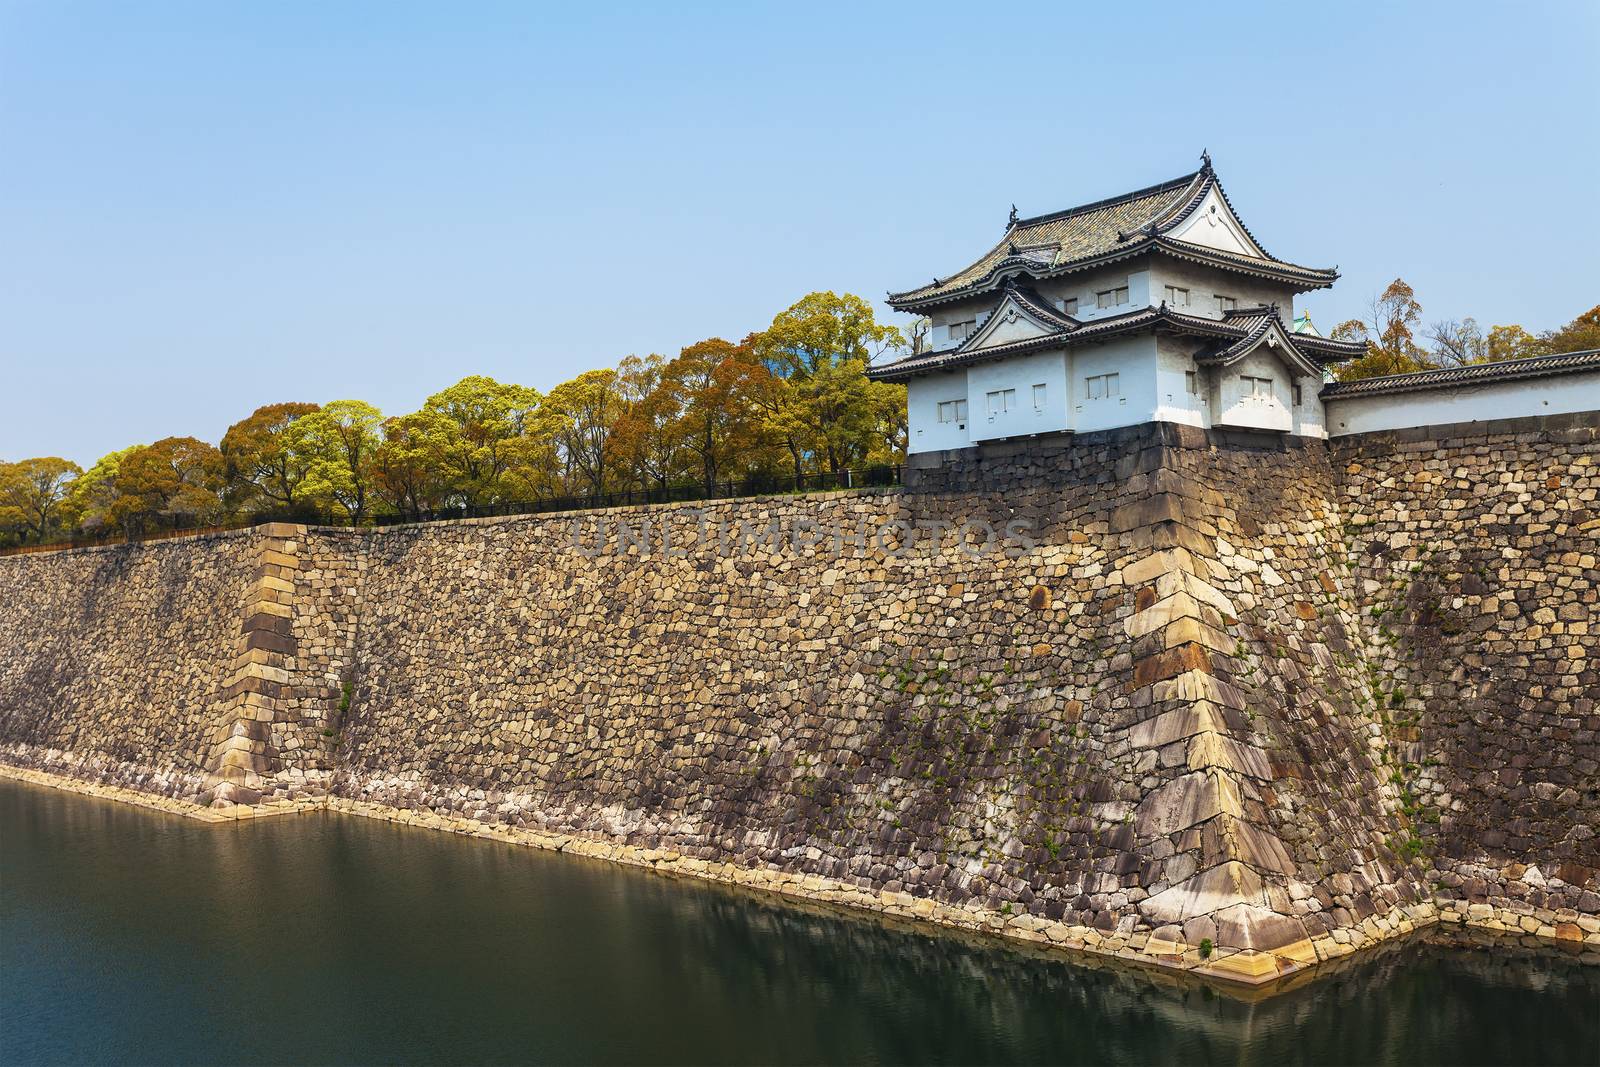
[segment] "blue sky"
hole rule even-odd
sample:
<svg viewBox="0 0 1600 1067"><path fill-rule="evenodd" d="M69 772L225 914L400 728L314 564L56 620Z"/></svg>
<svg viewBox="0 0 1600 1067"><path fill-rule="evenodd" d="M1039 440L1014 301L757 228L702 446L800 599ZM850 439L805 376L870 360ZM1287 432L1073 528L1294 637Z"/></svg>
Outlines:
<svg viewBox="0 0 1600 1067"><path fill-rule="evenodd" d="M1000 235L1010 204L1035 215L1188 172L1207 146L1237 208L1274 255L1344 272L1335 290L1302 301L1325 330L1399 274L1415 284L1427 315L1553 328L1600 300L1600 219L1593 192L1600 161L1600 4L1142 5L583 5L0 1L0 458L58 453L86 464L110 449L180 433L211 439L262 402L360 397L398 414L469 372L546 388L587 368L717 335L738 338L811 289L851 290L873 298L964 266Z"/></svg>

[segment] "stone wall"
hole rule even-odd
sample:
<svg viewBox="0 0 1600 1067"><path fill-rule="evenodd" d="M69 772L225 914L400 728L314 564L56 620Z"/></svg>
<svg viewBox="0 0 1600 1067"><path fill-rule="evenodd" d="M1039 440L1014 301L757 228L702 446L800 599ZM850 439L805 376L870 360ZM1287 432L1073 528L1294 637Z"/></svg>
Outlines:
<svg viewBox="0 0 1600 1067"><path fill-rule="evenodd" d="M192 797L219 807L329 792L341 807L600 854L1011 934L1263 979L1436 919L1439 908L1525 909L1540 932L1594 911L1596 774L1593 654L1593 422L1411 440L1245 438L1162 424L1081 436L1066 444L978 449L899 490L346 531L270 527L248 535L0 560L22 603L0 623L0 759Z"/></svg>
<svg viewBox="0 0 1600 1067"><path fill-rule="evenodd" d="M11 557L0 563L8 598L0 625L0 760L16 766L203 804L244 802L323 791L332 752L328 692L312 683L324 633L340 629L346 642L353 635L352 604L297 614L293 604L309 604L315 572L299 574L302 529L276 524L250 530L134 545Z"/></svg>
<svg viewBox="0 0 1600 1067"><path fill-rule="evenodd" d="M1440 898L1522 912L1579 907L1588 914L1600 910L1595 881L1600 862L1600 663L1600 640L1591 618L1600 595L1600 433L1595 416L1587 414L1362 435L1336 444L1350 573L1359 586L1369 688L1381 709L1407 816L1409 840Z"/></svg>

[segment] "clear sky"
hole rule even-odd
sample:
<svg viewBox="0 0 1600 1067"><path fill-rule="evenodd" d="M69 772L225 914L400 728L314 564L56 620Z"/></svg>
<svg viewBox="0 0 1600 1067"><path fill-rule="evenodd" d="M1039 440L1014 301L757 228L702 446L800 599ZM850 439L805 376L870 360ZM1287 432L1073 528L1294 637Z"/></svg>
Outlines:
<svg viewBox="0 0 1600 1067"><path fill-rule="evenodd" d="M360 397L398 414L470 372L546 388L582 370L715 335L738 338L811 289L851 290L875 299L963 267L999 237L1012 202L1028 216L1185 174L1207 147L1241 215L1276 256L1344 272L1335 290L1302 301L1325 330L1399 274L1415 285L1427 315L1551 329L1600 301L1600 72L1600 4L1067 4L565 4L0 0L0 458L56 453L87 464L108 450L175 434L211 439L262 402Z"/></svg>

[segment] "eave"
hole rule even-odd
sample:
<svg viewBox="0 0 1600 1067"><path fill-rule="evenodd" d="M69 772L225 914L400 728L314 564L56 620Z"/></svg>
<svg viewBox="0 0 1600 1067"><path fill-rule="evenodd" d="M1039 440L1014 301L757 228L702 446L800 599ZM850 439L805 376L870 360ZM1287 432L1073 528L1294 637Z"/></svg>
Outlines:
<svg viewBox="0 0 1600 1067"><path fill-rule="evenodd" d="M1164 305L1158 308L1144 308L1042 336L984 348L959 347L942 352L918 354L880 367L868 367L867 376L876 381L902 381L925 374L978 364L1040 350L1078 346L1147 330L1160 330L1184 336L1196 336L1230 343L1244 338L1248 331L1222 321L1192 316L1170 310Z"/></svg>
<svg viewBox="0 0 1600 1067"><path fill-rule="evenodd" d="M931 297L906 299L906 294L890 294L886 302L896 310L914 312L992 293L1009 278L1022 274L1033 280L1048 279L1095 269L1152 253L1161 253L1183 261L1211 266L1249 276L1288 283L1298 293L1330 287L1340 277L1335 269L1307 268L1274 260L1259 260L1183 242L1162 236L1147 236L1115 251L1041 269L1038 263L1020 255L1004 259L981 279L967 286Z"/></svg>

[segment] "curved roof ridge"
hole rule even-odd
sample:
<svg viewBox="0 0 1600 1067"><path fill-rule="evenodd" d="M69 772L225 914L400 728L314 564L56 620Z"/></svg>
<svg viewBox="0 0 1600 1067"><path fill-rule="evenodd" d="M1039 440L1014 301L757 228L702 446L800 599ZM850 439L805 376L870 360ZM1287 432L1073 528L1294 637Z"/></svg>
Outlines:
<svg viewBox="0 0 1600 1067"><path fill-rule="evenodd" d="M1064 219L1072 216L1106 208L1122 203L1152 196L1171 190L1186 189L1207 171L1203 169L1137 190L1041 215L1018 219L1008 230L1008 234L1015 229Z"/></svg>

